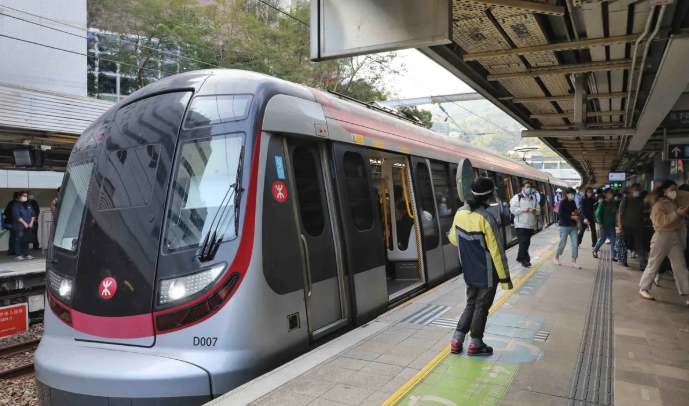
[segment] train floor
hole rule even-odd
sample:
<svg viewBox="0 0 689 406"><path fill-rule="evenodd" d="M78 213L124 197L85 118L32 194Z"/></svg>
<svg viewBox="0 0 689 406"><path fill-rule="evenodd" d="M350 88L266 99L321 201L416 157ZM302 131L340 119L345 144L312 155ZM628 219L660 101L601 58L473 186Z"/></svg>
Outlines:
<svg viewBox="0 0 689 406"><path fill-rule="evenodd" d="M533 238L531 251L533 267L525 269L516 264L516 246L507 252L516 289L508 292L499 290L493 307L484 340L496 350L492 356L482 357L449 354L449 346L455 325L464 307L465 296L463 278L456 278L291 362L209 403L214 406L275 405L341 406L346 405L443 405L447 406L500 405L612 405L676 406L689 404L689 313L678 293L671 274L664 274L659 286L651 290L657 301L645 301L637 295L640 272L636 260L630 259L628 269L610 260L610 245L605 245L598 260L592 258L587 235L580 250L579 263L583 269L569 267L570 246L566 247L560 267L551 261L559 239L557 226L553 226Z"/></svg>

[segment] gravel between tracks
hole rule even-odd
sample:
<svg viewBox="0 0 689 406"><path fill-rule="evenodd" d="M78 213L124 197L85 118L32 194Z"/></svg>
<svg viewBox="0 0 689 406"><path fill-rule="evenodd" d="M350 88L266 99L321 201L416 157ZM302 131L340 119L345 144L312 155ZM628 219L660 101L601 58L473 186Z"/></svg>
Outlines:
<svg viewBox="0 0 689 406"><path fill-rule="evenodd" d="M6 381L0 381L0 406L38 406L34 375L29 375ZM31 327L29 331L0 339L0 347L16 344L27 341L41 338L43 333L43 324L39 323ZM33 350L13 355L4 358L0 358L0 371L16 367L33 362Z"/></svg>

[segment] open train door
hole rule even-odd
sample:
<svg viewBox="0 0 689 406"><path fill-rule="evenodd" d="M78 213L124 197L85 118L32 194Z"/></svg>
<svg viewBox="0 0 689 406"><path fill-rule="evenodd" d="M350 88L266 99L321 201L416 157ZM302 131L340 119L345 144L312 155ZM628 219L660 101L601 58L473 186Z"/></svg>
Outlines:
<svg viewBox="0 0 689 406"><path fill-rule="evenodd" d="M388 298L385 263L385 249L382 226L379 219L368 151L365 147L337 143L333 145L334 173L342 215L342 226L345 242L345 251L347 266L347 275L350 291L352 314L359 324L369 321L386 309Z"/></svg>

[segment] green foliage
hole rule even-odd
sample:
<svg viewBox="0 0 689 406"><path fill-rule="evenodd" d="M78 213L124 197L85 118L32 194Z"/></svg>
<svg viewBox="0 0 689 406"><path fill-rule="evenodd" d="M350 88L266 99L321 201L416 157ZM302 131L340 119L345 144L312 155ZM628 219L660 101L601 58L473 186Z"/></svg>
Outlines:
<svg viewBox="0 0 689 406"><path fill-rule="evenodd" d="M433 114L427 110L419 110L417 106L403 106L397 109L411 115L419 119L426 128L430 129L432 126L432 118Z"/></svg>
<svg viewBox="0 0 689 406"><path fill-rule="evenodd" d="M393 72L393 63L398 58L396 53L369 55L315 63L310 62L310 37L308 24L311 6L305 1L296 3L289 11L294 19L256 0L213 0L200 7L196 0L89 0L89 21L94 27L117 33L125 33L134 38L133 44L120 41L123 36L113 36L102 41L111 50L109 58L120 62L120 72L136 76L140 86L173 73L162 69L158 75L159 66L167 50L173 49L181 55L181 71L206 68L214 66L254 71L312 87L334 91L364 101L386 100L390 93L385 80ZM278 0L265 0L278 8L282 6Z"/></svg>

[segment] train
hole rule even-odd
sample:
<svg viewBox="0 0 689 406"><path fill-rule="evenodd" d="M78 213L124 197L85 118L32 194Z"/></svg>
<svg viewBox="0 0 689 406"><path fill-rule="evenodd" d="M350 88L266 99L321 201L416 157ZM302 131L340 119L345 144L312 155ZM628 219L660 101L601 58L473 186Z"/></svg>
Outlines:
<svg viewBox="0 0 689 406"><path fill-rule="evenodd" d="M202 70L175 75L152 83L111 107L80 136L71 153L58 200L46 261L47 281L45 332L35 355L35 373L40 405L200 405L302 354L332 336L365 323L418 294L461 274L458 253L446 238L456 211L461 205L456 182L459 160L469 159L474 175L494 178L499 199L506 202L521 189L520 181L528 178L548 201L541 216L544 224L553 223L552 202L555 190L566 183L523 163L431 131L400 112L260 74L238 70ZM505 245L517 240L508 214L501 214Z"/></svg>

